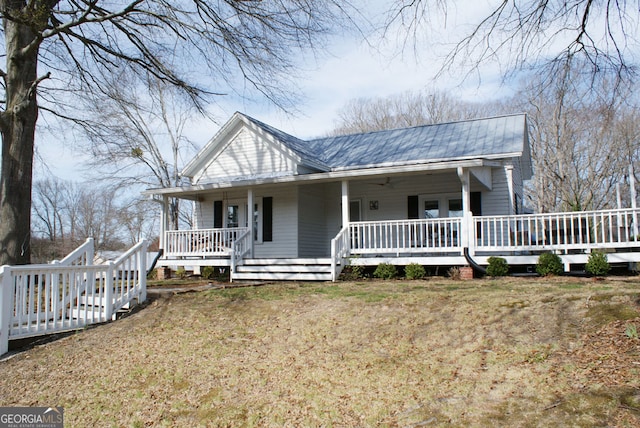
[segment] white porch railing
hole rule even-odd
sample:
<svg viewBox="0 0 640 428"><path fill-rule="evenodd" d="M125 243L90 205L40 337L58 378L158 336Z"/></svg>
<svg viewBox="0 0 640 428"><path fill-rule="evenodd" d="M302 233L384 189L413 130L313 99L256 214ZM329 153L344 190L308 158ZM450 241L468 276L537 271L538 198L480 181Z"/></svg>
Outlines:
<svg viewBox="0 0 640 428"><path fill-rule="evenodd" d="M53 261L52 264L56 264L62 266L68 266L79 265L84 266L93 264L93 260L95 252L94 247L94 242L93 238L87 238L85 242L61 260L59 261Z"/></svg>
<svg viewBox="0 0 640 428"><path fill-rule="evenodd" d="M229 256L233 248L234 243L240 236L249 231L249 228L226 228L222 229L201 229L183 230L165 231L165 247L164 252L166 257L185 257L198 256L202 257L211 256Z"/></svg>
<svg viewBox="0 0 640 428"><path fill-rule="evenodd" d="M8 351L8 340L77 329L91 324L110 320L116 312L127 305L134 297L141 301L146 300L146 257L147 243L143 240L115 261L100 265L91 265L92 257L87 257L86 247L71 254L85 254L54 264L11 266L3 266L0 294L0 355ZM81 259L86 264L78 264Z"/></svg>
<svg viewBox="0 0 640 428"><path fill-rule="evenodd" d="M476 251L500 252L509 251L533 251L556 250L565 251L610 248L621 248L640 247L638 236L637 220L640 216L640 209L611 210L504 216L473 217L474 225L471 229L473 235L472 241Z"/></svg>
<svg viewBox="0 0 640 428"><path fill-rule="evenodd" d="M349 249L351 254L397 254L404 253L461 252L462 218L438 218L436 219L383 221L369 222L355 222L349 224Z"/></svg>
<svg viewBox="0 0 640 428"><path fill-rule="evenodd" d="M336 279L349 256L423 257L452 256L463 256L465 247L469 249L469 254L510 256L533 255L546 251L561 251L567 253L587 253L594 249L611 248L631 252L640 249L640 240L638 228L640 209L621 209L594 211L504 216L472 216L469 212L465 217L407 220L370 221L354 222L343 228L331 242L331 259L332 279ZM167 248L165 254L170 257L181 256L217 257L231 259L232 273L250 251L250 231L246 228L177 231L167 232Z"/></svg>
<svg viewBox="0 0 640 428"><path fill-rule="evenodd" d="M236 270L236 266L243 264L243 260L251 251L251 235L249 229L243 229L242 232L237 235L233 243L233 247L231 253L231 274L230 278L233 279L233 274Z"/></svg>
<svg viewBox="0 0 640 428"><path fill-rule="evenodd" d="M350 227L343 227L336 237L331 242L331 268L332 282L336 281L341 271L344 267L346 258L349 256Z"/></svg>

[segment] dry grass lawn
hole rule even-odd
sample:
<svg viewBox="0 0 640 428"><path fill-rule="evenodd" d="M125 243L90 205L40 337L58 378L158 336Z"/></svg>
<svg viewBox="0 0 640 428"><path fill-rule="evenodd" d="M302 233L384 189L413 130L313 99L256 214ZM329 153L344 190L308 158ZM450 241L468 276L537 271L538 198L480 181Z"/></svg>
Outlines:
<svg viewBox="0 0 640 428"><path fill-rule="evenodd" d="M640 342L633 328L639 327L640 278L617 278L600 281L572 278L539 279L510 278L502 280L451 281L437 278L425 281L372 281L332 284L281 284L159 295L141 310L125 318L21 351L0 362L0 406L64 406L66 427L215 426L334 426L338 427L499 426L527 427L550 426L640 426Z"/></svg>

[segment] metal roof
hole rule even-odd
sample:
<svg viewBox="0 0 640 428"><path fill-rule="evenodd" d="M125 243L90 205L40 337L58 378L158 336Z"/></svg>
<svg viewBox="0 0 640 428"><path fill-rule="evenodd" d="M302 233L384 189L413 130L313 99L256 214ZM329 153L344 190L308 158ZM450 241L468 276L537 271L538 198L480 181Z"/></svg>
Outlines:
<svg viewBox="0 0 640 428"><path fill-rule="evenodd" d="M201 183L190 187L149 191L150 194L196 193L208 189L233 187L258 182L265 184L310 180L335 180L340 177L352 177L365 175L384 174L442 168L485 166L505 158L519 158L524 179L531 179L531 162L526 115L519 114L366 133L320 138L305 141L241 113L237 112L223 129L240 120L251 123L296 154L304 164L310 167L313 173L284 176L277 174L267 174L263 176L226 177L223 182ZM185 168L187 174L198 168L220 138L224 138L224 132L220 131Z"/></svg>
<svg viewBox="0 0 640 428"><path fill-rule="evenodd" d="M508 156L518 156L528 152L526 122L526 114L515 114L481 119L477 119L349 135L319 138L307 141L297 138L248 116L243 116L272 135L290 149L299 154L303 159L312 160L326 166L332 170L338 170L417 163L436 162L474 158L493 159Z"/></svg>
<svg viewBox="0 0 640 428"><path fill-rule="evenodd" d="M524 114L513 115L413 127L375 132L323 138L309 141L310 149L321 161L334 169L346 169L410 163L433 162L473 158L495 158L511 155L521 155L525 149L526 122Z"/></svg>

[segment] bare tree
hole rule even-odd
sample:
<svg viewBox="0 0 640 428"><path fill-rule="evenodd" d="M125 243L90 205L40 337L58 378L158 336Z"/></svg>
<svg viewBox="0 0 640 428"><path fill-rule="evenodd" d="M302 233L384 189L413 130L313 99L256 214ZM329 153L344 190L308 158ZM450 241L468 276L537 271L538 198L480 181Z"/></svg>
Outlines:
<svg viewBox="0 0 640 428"><path fill-rule="evenodd" d="M86 183L82 184L55 178L48 178L34 183L33 206L33 225L34 249L38 261L47 261L62 257L89 237L94 238L97 249L121 249L123 241L133 235L149 237L148 225L154 221L149 217L156 217L154 211L140 201L135 206L119 201L117 189L110 186ZM145 202L151 205L151 200ZM135 214L138 219L132 219Z"/></svg>
<svg viewBox="0 0 640 428"><path fill-rule="evenodd" d="M120 213L118 219L119 224L126 232L127 243L132 245L138 242L142 239L153 239L157 234L157 221L159 219L155 212L156 204L150 200L142 200L137 198L128 202L120 209Z"/></svg>
<svg viewBox="0 0 640 428"><path fill-rule="evenodd" d="M242 97L250 90L255 90L277 105L285 108L293 105L291 81L301 50L316 46L319 37L348 15L348 4L337 0L320 0L313 2L301 0L251 1L223 0L212 2L203 0L168 2L161 0L135 0L108 2L89 0L68 1L22 0L5 1L0 3L5 52L1 52L6 64L1 72L4 108L0 113L0 132L2 136L2 160L0 182L0 264L20 264L29 262L30 220L33 159L36 123L40 112L63 118L74 118L83 123L77 114L78 99L91 93L105 92L109 76L116 70L130 69L134 75L145 76L149 73L162 81L180 88L201 109L209 96L234 92Z"/></svg>
<svg viewBox="0 0 640 428"><path fill-rule="evenodd" d="M193 104L183 97L181 92L175 88L150 75L139 86L137 81L124 74L114 76L105 94L90 96L85 99L87 111L96 113L86 121L90 125L83 128L88 138L92 155L91 168L97 174L109 176L108 180L118 187L141 185L146 188L153 187L169 188L184 184L180 174L181 167L198 148L185 136L185 130L192 120L201 116ZM178 230L180 205L178 198L171 198L169 205L170 222Z"/></svg>
<svg viewBox="0 0 640 428"><path fill-rule="evenodd" d="M530 185L529 195L538 212L548 212L556 210L579 210L598 209L616 206L616 184L621 182L627 170L628 149L632 147L634 152L638 150L638 140L632 141L630 123L624 119L637 110L631 93L619 91L616 103L612 105L608 96L617 83L598 78L594 86L585 84L583 80L570 76L581 72L580 66L567 70L567 75L557 80L555 85L541 92L537 81L531 82L515 97L527 111L531 135L531 144L535 175ZM632 132L638 133L638 127ZM624 137L626 131L629 138Z"/></svg>
<svg viewBox="0 0 640 428"><path fill-rule="evenodd" d="M444 61L441 71L462 67L470 73L478 70L479 66L489 61L498 62L507 75L526 68L542 68L547 79L540 83L547 84L559 76L564 76L563 69L577 61L581 62L592 76L606 72L612 80L615 86L635 74L634 57L638 48L637 29L640 16L636 3L624 0L614 1L568 0L553 1L543 0L504 0L498 2L484 15L477 17L470 31L460 36ZM407 36L404 44L421 41L418 34L427 27L438 28L440 23L447 22L448 10L456 7L455 2L420 0L397 0L389 11L386 34L394 31L396 25L401 25Z"/></svg>
<svg viewBox="0 0 640 428"><path fill-rule="evenodd" d="M35 216L33 224L35 232L40 235L53 242L65 239L65 234L66 226L65 222L66 188L65 183L58 179L54 178L49 178L44 180L35 182L33 192L33 211Z"/></svg>
<svg viewBox="0 0 640 428"><path fill-rule="evenodd" d="M421 92L409 91L400 94L377 98L359 98L350 101L339 111L337 125L332 134L336 135L353 133L368 132L460 120L476 117L486 111L486 107L478 104L468 103L452 97L443 92L433 90Z"/></svg>

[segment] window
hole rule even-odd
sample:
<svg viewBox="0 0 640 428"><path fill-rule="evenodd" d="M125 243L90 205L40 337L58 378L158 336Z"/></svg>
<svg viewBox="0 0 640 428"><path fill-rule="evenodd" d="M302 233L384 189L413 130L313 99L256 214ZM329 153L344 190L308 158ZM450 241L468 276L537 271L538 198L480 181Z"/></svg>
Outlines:
<svg viewBox="0 0 640 428"><path fill-rule="evenodd" d="M462 199L449 199L448 204L449 204L448 213L448 217L463 217L463 208Z"/></svg>
<svg viewBox="0 0 640 428"><path fill-rule="evenodd" d="M411 217L412 213L419 214L419 218L430 219L435 218L458 217L463 217L463 201L459 194L448 193L450 194L433 194L419 195L409 199L409 218L418 218L418 216Z"/></svg>
<svg viewBox="0 0 640 428"><path fill-rule="evenodd" d="M350 221L355 222L361 221L361 202L358 198L358 200L351 200L349 204L349 211Z"/></svg>

